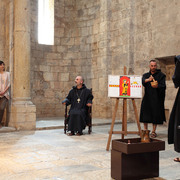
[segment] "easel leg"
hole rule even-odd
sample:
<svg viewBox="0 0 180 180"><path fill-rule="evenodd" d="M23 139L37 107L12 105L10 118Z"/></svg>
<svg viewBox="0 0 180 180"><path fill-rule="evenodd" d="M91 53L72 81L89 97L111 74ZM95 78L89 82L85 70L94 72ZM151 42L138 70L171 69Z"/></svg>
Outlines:
<svg viewBox="0 0 180 180"><path fill-rule="evenodd" d="M123 100L123 107L122 122L122 137L121 135L122 139L124 139L124 135L127 135L127 100L125 97ZM124 67L124 75L128 74L127 73L127 71L126 73L127 69L125 65Z"/></svg>
<svg viewBox="0 0 180 180"><path fill-rule="evenodd" d="M111 128L109 132L109 136L107 144L106 150L109 151L110 144L112 136L114 125L117 111L118 107L119 99L118 97L116 100L115 108L112 119Z"/></svg>
<svg viewBox="0 0 180 180"><path fill-rule="evenodd" d="M141 128L138 115L137 108L135 102L135 101L136 100L132 99L133 106L135 114L137 124L139 132L140 137L142 137Z"/></svg>
<svg viewBox="0 0 180 180"><path fill-rule="evenodd" d="M125 97L123 100L123 113L122 118L123 116L122 121L122 139L124 139L124 135L127 136L127 100Z"/></svg>

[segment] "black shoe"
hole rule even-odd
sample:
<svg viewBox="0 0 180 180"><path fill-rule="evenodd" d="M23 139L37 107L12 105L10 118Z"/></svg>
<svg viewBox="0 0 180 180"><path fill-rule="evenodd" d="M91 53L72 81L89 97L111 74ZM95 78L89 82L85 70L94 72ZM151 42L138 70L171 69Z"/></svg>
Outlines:
<svg viewBox="0 0 180 180"><path fill-rule="evenodd" d="M76 136L80 136L84 134L82 132L78 132L77 131Z"/></svg>
<svg viewBox="0 0 180 180"><path fill-rule="evenodd" d="M74 131L70 131L72 132L67 134L69 136L73 136L74 134L75 136Z"/></svg>

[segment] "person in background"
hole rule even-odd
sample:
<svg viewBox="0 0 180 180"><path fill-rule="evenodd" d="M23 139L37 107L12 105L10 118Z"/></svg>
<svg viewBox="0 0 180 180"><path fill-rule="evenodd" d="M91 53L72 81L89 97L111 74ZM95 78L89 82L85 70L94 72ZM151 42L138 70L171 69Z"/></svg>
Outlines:
<svg viewBox="0 0 180 180"><path fill-rule="evenodd" d="M83 129L85 129L87 122L86 124L87 119L87 115L88 107L92 106L92 102L93 96L90 90L85 86L84 81L82 76L77 76L75 80L76 86L73 86L65 100L62 103L65 105L71 105L69 112L68 123L68 131L70 131L71 132L67 134L70 136L75 135L79 136L83 134Z"/></svg>
<svg viewBox="0 0 180 180"><path fill-rule="evenodd" d="M173 76L172 79L175 86L175 88L179 88L177 93L175 101L171 112L168 127L168 143L170 144L174 144L174 149L176 152L180 152L180 87L180 55L179 55L175 57L175 71ZM173 160L180 163L180 158L178 157Z"/></svg>
<svg viewBox="0 0 180 180"><path fill-rule="evenodd" d="M153 128L151 134L151 138L155 138L157 137L156 130L158 124L163 124L164 121L166 121L165 116L164 106L165 96L166 85L165 82L166 77L164 73L162 73L160 69L157 69L157 64L156 60L150 60L149 66L150 70L150 71L144 74L143 75L142 79L142 83L145 89L145 93L141 104L140 117L140 122L144 123L144 129L147 130L148 130L148 124L151 123L152 123ZM155 80L155 84L154 82Z"/></svg>
<svg viewBox="0 0 180 180"><path fill-rule="evenodd" d="M5 71L5 66L4 62L0 60L0 129L2 126L2 122L4 111L5 108L9 99L9 95L10 79L10 73Z"/></svg>

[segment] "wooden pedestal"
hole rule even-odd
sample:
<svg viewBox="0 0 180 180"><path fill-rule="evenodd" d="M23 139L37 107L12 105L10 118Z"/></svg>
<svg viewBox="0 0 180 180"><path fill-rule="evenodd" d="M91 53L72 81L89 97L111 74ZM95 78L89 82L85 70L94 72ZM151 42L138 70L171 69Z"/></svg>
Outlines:
<svg viewBox="0 0 180 180"><path fill-rule="evenodd" d="M159 151L161 150L165 150L165 142L160 140L151 139L151 143L142 143L140 142L140 138L136 138L132 139L126 139L112 140L111 161L111 177L116 180L138 180L146 178L158 177L159 175Z"/></svg>

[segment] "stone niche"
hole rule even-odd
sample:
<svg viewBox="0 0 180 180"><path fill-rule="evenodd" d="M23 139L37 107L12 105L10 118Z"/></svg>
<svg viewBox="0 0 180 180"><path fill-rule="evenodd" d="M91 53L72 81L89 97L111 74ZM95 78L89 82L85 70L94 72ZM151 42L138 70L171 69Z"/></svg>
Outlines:
<svg viewBox="0 0 180 180"><path fill-rule="evenodd" d="M177 89L174 88L174 83L173 85L172 77L174 73L175 65L174 61L175 55L171 55L173 56L160 57L154 58L157 60L159 67L164 74L166 74L166 90L165 105L165 109L166 119L168 123L170 113L173 105L174 104L175 96L176 98Z"/></svg>
<svg viewBox="0 0 180 180"><path fill-rule="evenodd" d="M162 72L166 74L166 81L171 81L172 79L172 78L174 71L175 65L174 61L175 55L174 56L170 56L162 57L155 58L159 63L160 68Z"/></svg>

